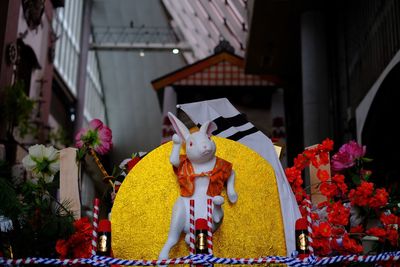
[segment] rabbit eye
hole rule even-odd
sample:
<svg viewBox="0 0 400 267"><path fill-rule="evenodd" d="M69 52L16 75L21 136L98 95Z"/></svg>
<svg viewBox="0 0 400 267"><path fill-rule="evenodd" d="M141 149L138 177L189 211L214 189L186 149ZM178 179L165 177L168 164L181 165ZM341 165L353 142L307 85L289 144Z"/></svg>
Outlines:
<svg viewBox="0 0 400 267"><path fill-rule="evenodd" d="M192 146L193 145L192 140L189 145Z"/></svg>

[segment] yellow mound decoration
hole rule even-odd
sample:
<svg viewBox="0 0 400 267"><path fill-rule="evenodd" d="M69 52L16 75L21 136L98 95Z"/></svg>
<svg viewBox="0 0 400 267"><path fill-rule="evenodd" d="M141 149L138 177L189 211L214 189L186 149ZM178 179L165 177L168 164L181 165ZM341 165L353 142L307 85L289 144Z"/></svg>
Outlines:
<svg viewBox="0 0 400 267"><path fill-rule="evenodd" d="M273 255L286 256L283 224L277 187L273 169L264 159L251 149L237 142L218 137L213 137L217 148L216 155L232 163L236 174L235 187L239 197L236 204L230 204L224 192L225 202L223 206L225 215L221 226L214 235L214 255L218 257L255 257ZM157 148L145 156L129 173L122 184L116 197L111 216L112 228L112 247L115 257L127 259L157 259L168 235L172 210L174 204L179 195L179 186L168 159L172 148L172 141ZM179 242L170 252L171 258L189 255L189 248L185 243L183 233Z"/></svg>

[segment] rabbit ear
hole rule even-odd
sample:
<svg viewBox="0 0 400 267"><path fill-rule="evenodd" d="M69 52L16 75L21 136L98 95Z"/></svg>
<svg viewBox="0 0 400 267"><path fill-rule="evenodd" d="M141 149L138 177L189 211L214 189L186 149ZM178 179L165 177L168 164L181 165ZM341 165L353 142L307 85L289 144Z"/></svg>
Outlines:
<svg viewBox="0 0 400 267"><path fill-rule="evenodd" d="M170 112L168 112L168 116L176 133L179 135L182 140L186 140L189 137L190 133L187 127L175 116Z"/></svg>
<svg viewBox="0 0 400 267"><path fill-rule="evenodd" d="M213 131L214 132L217 128L217 125L212 121L208 121L206 122L200 127L200 131L205 133L209 136L211 136Z"/></svg>

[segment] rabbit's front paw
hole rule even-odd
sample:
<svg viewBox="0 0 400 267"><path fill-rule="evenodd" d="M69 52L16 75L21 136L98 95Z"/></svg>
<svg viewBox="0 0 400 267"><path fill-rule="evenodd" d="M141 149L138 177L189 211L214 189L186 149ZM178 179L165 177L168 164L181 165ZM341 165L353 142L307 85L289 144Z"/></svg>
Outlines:
<svg viewBox="0 0 400 267"><path fill-rule="evenodd" d="M212 218L214 223L219 224L221 221L223 217L223 212L222 207L221 207L224 202L224 198L221 196L216 196L214 197L213 198L213 202L214 206Z"/></svg>
<svg viewBox="0 0 400 267"><path fill-rule="evenodd" d="M181 138L176 134L175 133L172 137L172 140L174 144L181 144L182 142Z"/></svg>
<svg viewBox="0 0 400 267"><path fill-rule="evenodd" d="M187 245L190 245L190 234L188 233L186 233L185 237L185 241Z"/></svg>
<svg viewBox="0 0 400 267"><path fill-rule="evenodd" d="M228 198L231 203L236 203L238 199L238 195L234 190L233 192L229 192L228 194Z"/></svg>
<svg viewBox="0 0 400 267"><path fill-rule="evenodd" d="M213 204L217 206L222 206L220 205L224 204L224 198L221 196L216 196L214 197L213 198Z"/></svg>
<svg viewBox="0 0 400 267"><path fill-rule="evenodd" d="M164 260L169 258L169 254L168 251L162 250L160 254L159 255L158 260Z"/></svg>

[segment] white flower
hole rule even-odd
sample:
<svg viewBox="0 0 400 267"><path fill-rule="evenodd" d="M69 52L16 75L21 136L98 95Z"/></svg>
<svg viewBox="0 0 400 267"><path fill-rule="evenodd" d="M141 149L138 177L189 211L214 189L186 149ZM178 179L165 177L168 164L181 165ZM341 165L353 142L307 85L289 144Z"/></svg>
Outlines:
<svg viewBox="0 0 400 267"><path fill-rule="evenodd" d="M46 147L43 145L34 145L29 148L29 154L23 158L22 162L27 171L29 171L32 173L32 177L36 179L43 179L47 183L52 182L55 174L59 171L59 151L52 146Z"/></svg>

